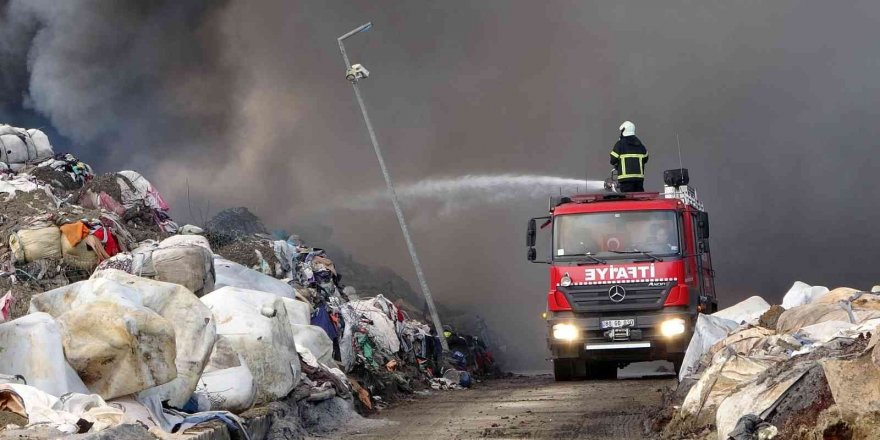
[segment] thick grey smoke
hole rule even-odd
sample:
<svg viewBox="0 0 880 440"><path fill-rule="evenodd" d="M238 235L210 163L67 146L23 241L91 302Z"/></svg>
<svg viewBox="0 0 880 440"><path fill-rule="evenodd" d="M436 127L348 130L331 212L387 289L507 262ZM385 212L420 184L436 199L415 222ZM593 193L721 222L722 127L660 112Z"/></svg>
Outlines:
<svg viewBox="0 0 880 440"><path fill-rule="evenodd" d="M414 276L392 211L328 210L337 200L382 190L383 184L336 47L335 37L371 19L375 29L346 43L353 61L365 64L372 74L362 87L392 173L399 183L469 175L527 174L601 180L608 172L607 154L621 119L631 119L651 153L647 187L660 190L661 170L678 166L677 133L684 161L711 214L713 255L723 305L755 293L777 300L792 281L866 288L877 282L872 238L877 210L872 182L878 166L876 113L880 6L875 2L597 2L567 1L392 2L302 1L160 2L0 0L0 80L2 106L40 113L73 142L75 151L99 168L139 167L173 200L177 218L199 219L187 209L187 182L193 205L212 209L245 204L272 225L309 230L334 230L331 239L367 264L387 265L412 280ZM415 240L437 299L469 314L481 313L508 341L506 357L520 367L544 366L542 312L546 293L546 267L525 263L524 221L545 212L547 199L525 190L520 197L493 204L468 203L467 208L441 217L442 202L411 200L407 205Z"/></svg>

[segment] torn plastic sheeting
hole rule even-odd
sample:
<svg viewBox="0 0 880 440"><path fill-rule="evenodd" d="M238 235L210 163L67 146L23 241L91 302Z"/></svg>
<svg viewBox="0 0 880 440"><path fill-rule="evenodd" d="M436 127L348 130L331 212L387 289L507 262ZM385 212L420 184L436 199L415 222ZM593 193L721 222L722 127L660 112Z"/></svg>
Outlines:
<svg viewBox="0 0 880 440"><path fill-rule="evenodd" d="M759 319L761 315L769 309L771 305L762 298L758 296L753 296L734 305L716 312L711 316L732 320L739 324L744 323L750 323Z"/></svg>
<svg viewBox="0 0 880 440"><path fill-rule="evenodd" d="M846 321L826 321L821 323L810 325L799 329L793 336L799 340L807 341L811 344L822 344L827 342L860 326Z"/></svg>
<svg viewBox="0 0 880 440"><path fill-rule="evenodd" d="M714 316L699 314L693 336L688 345L679 375L679 381L683 380L686 376L696 372L698 365L703 354L707 353L713 344L727 336L727 334L737 328L738 324L734 321Z"/></svg>
<svg viewBox="0 0 880 440"><path fill-rule="evenodd" d="M307 350L321 363L327 365L335 365L332 357L333 349L332 342L323 329L317 326L309 325L292 324L291 326L298 351L302 348Z"/></svg>
<svg viewBox="0 0 880 440"><path fill-rule="evenodd" d="M342 317L342 321L344 326L342 330L342 335L339 341L341 364L343 371L347 372L351 371L355 364L357 357L355 347L355 341L353 336L356 329L356 324L359 319L357 314L351 304L347 303L339 308L339 312Z"/></svg>
<svg viewBox="0 0 880 440"><path fill-rule="evenodd" d="M65 358L60 327L52 317L45 313L33 313L0 325L0 345L3 349L0 358L0 372L24 377L27 383L53 395L61 395L72 392L81 393L88 393L86 386Z"/></svg>
<svg viewBox="0 0 880 440"><path fill-rule="evenodd" d="M25 176L16 176L7 180L0 180L0 194L9 194L3 201L8 202L15 198L15 192L31 192L41 188L40 186Z"/></svg>
<svg viewBox="0 0 880 440"><path fill-rule="evenodd" d="M225 286L201 298L201 301L211 309L217 322L217 332L228 340L237 353L241 354L253 374L257 387L256 404L265 403L283 398L299 383L300 361L297 353L294 335L282 299L271 293Z"/></svg>
<svg viewBox="0 0 880 440"><path fill-rule="evenodd" d="M69 393L59 398L32 386L19 384L0 384L0 392L13 392L23 401L28 420L28 426L49 425L62 432L69 434L77 433L79 429L77 423L81 418L93 424L88 432L98 432L110 427L124 423L124 413L120 409L110 406L99 396L92 394Z"/></svg>
<svg viewBox="0 0 880 440"><path fill-rule="evenodd" d="M850 307L854 312L854 314L858 321L862 321L875 312L880 311L880 295L874 293L861 291L849 288L838 288L833 290L814 303L819 304L839 304Z"/></svg>
<svg viewBox="0 0 880 440"><path fill-rule="evenodd" d="M788 309L812 303L830 291L828 288L823 286L811 286L800 281L796 281L783 297L782 306L787 309Z"/></svg>
<svg viewBox="0 0 880 440"><path fill-rule="evenodd" d="M762 418L766 418L790 388L803 377L806 372L816 364L812 360L796 364L791 368L780 371L775 377L769 377L762 381L752 381L746 384L735 393L729 396L721 402L716 411L716 425L720 440L726 440L726 434L734 430L739 419L746 414L755 414Z"/></svg>
<svg viewBox="0 0 880 440"><path fill-rule="evenodd" d="M162 430L168 432L178 432L182 433L188 429L206 422L217 420L222 422L233 431L238 431L241 436L246 440L250 440L250 434L244 427L241 419L232 413L225 411L208 411L189 414L167 408L163 408L161 400L156 396L139 397L137 401L147 408L153 419Z"/></svg>
<svg viewBox="0 0 880 440"><path fill-rule="evenodd" d="M218 255L214 255L214 267L216 276L215 283L215 289L219 290L224 287L231 287L245 289L251 289L271 293L277 296L291 299L295 299L295 292L293 287L282 281L221 257Z"/></svg>
<svg viewBox="0 0 880 440"><path fill-rule="evenodd" d="M776 361L757 358L751 358L726 352L727 356L722 356L706 370L700 379L688 393L682 405L682 410L693 415L699 419L708 417L715 418L716 410L720 411L719 405L727 398L732 395L739 386L755 378L770 367L777 363Z"/></svg>
<svg viewBox="0 0 880 440"><path fill-rule="evenodd" d="M806 304L787 310L780 315L777 324L776 329L778 333L793 333L804 327L828 321L839 321L850 322L850 314L848 310L840 304Z"/></svg>
<svg viewBox="0 0 880 440"><path fill-rule="evenodd" d="M219 335L209 361L199 381L199 385L194 396L203 395L208 402L208 407L199 406L199 410L224 410L239 413L251 408L255 401L257 389L254 377L243 356L235 348L229 338Z"/></svg>
<svg viewBox="0 0 880 440"><path fill-rule="evenodd" d="M751 327L746 329L732 333L720 341L716 342L710 350L711 353L717 353L721 350L725 350L735 353L747 356L754 354L758 350L762 349L768 340L768 337L775 335L775 331L761 327Z"/></svg>
<svg viewBox="0 0 880 440"><path fill-rule="evenodd" d="M168 211L169 207L160 194L146 178L139 173L131 170L124 170L117 173L117 179L121 192L122 204L127 208L131 208L140 201L150 208Z"/></svg>

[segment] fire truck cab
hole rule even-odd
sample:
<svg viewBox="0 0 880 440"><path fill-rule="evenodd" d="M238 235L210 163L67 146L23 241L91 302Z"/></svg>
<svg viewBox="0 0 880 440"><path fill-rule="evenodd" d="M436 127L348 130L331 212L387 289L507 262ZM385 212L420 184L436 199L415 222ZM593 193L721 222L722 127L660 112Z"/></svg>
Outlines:
<svg viewBox="0 0 880 440"><path fill-rule="evenodd" d="M621 193L611 191L551 198L549 216L530 219L527 232L528 260L549 264L549 284L546 314L548 341L556 380L570 380L576 378L616 378L617 370L633 362L660 360L671 361L678 372L699 312L711 313L717 310L709 237L708 216L694 189L687 186L687 169L664 172L665 192ZM537 230L549 227L551 232L549 260L537 261L535 249Z"/></svg>

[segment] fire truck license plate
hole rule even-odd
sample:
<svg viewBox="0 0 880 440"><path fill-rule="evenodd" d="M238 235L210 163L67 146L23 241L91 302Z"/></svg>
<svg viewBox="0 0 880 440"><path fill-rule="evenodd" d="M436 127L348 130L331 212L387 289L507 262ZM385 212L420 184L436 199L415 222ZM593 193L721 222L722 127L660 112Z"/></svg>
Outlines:
<svg viewBox="0 0 880 440"><path fill-rule="evenodd" d="M615 319L613 320L602 320L601 325L602 329L613 328L633 327L635 324L635 319Z"/></svg>

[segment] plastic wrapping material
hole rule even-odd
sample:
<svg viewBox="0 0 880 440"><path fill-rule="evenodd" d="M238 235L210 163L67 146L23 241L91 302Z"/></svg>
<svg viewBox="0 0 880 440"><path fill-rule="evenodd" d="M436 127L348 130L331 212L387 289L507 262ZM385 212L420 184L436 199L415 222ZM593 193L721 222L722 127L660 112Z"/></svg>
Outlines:
<svg viewBox="0 0 880 440"><path fill-rule="evenodd" d="M221 336L218 339L208 365L199 380L199 384L196 391L196 395L203 395L209 406L204 410L223 410L240 413L253 406L256 396L256 386L253 375L243 357L237 353L227 338Z"/></svg>
<svg viewBox="0 0 880 440"><path fill-rule="evenodd" d="M151 258L156 280L178 284L185 287L197 296L201 296L214 290L213 256L210 250L197 245L179 245L170 247L161 247L152 251ZM205 238L199 236L178 236L182 237L194 237Z"/></svg>
<svg viewBox="0 0 880 440"><path fill-rule="evenodd" d="M225 259L215 254L214 261L214 267L216 275L215 284L215 289L219 289L223 287L234 287L244 289L251 289L271 293L277 296L291 299L295 299L295 292L293 287L284 282L234 262Z"/></svg>
<svg viewBox="0 0 880 440"><path fill-rule="evenodd" d="M21 262L32 262L41 259L52 259L59 260L62 258L61 245L61 234L59 228L54 226L45 228L28 230L21 230L9 236L9 245L13 252L15 260Z"/></svg>
<svg viewBox="0 0 880 440"><path fill-rule="evenodd" d="M753 296L734 305L712 314L712 316L728 319L736 322L739 324L757 322L761 315L769 309L770 305L762 298L757 296Z"/></svg>
<svg viewBox="0 0 880 440"><path fill-rule="evenodd" d="M288 298L284 298L284 304L287 310L288 316L292 325L307 325L310 323L312 312L312 307L309 303L296 299L293 300Z"/></svg>
<svg viewBox="0 0 880 440"><path fill-rule="evenodd" d="M802 328L828 321L835 321L852 322L850 313L842 304L820 304L808 304L796 307L785 311L779 317L776 330L780 333L793 333Z"/></svg>
<svg viewBox="0 0 880 440"><path fill-rule="evenodd" d="M143 388L128 393L137 392L168 382L159 389L149 390L176 406L182 406L188 400L209 357L216 337L216 329L212 313L192 293L182 286L138 277L115 269L109 269L94 274L90 280L79 282L35 296L31 299L31 312L43 311L59 318L63 315L76 310L86 315L100 303L122 304L125 308L153 312L168 324L171 336L171 349L166 344L161 346L162 352L151 353L144 355L158 359L167 359L167 353L171 353L170 359L177 372L167 380L137 378L151 372L143 364L138 364L135 359L122 357L114 362L126 362L137 367L133 369L123 369L107 372L119 376L118 380L144 384ZM113 341L132 347L141 337L165 328L159 324L156 328L150 328L134 340ZM108 333L102 329L91 329L81 324L82 332ZM159 323L154 318L146 323ZM105 319L116 322L112 316ZM129 384L127 388L135 387Z"/></svg>
<svg viewBox="0 0 880 440"><path fill-rule="evenodd" d="M191 224L187 224L178 229L178 234L183 235L201 235L205 232L202 228Z"/></svg>
<svg viewBox="0 0 880 440"><path fill-rule="evenodd" d="M213 258L213 252L210 246L210 244L207 238L203 236L195 234L187 234L183 235L175 235L162 240L158 245L159 248L169 248L179 246L199 246L211 252Z"/></svg>
<svg viewBox="0 0 880 440"><path fill-rule="evenodd" d="M292 328L296 345L298 349L306 348L321 364L331 366L335 365L332 357L333 351L333 347L332 342L323 329L317 326L292 324Z"/></svg>
<svg viewBox="0 0 880 440"><path fill-rule="evenodd" d="M97 301L84 307L73 308L56 318L62 328L65 356L91 391L107 399L134 393L167 383L177 377L174 329L169 321L147 308L121 302Z"/></svg>
<svg viewBox="0 0 880 440"><path fill-rule="evenodd" d="M26 129L9 126L10 125L0 125L0 163L4 163L10 169L14 171L19 171L29 163L33 163L54 156L54 152L47 136L41 130L35 129Z"/></svg>
<svg viewBox="0 0 880 440"><path fill-rule="evenodd" d="M61 395L72 392L81 393L88 393L86 386L65 358L60 327L51 316L45 313L33 313L0 325L0 345L3 349L0 359L0 373L23 376L27 383L53 395Z"/></svg>
<svg viewBox="0 0 880 440"><path fill-rule="evenodd" d="M226 286L219 289L201 298L201 301L211 309L217 322L217 332L228 340L235 351L242 356L254 377L257 389L256 404L266 403L285 397L300 381L300 362L293 333L282 298L270 293Z"/></svg>
<svg viewBox="0 0 880 440"><path fill-rule="evenodd" d="M734 354L729 354L716 360L703 374L698 382L689 391L682 405L682 411L692 414L700 423L716 418L716 411L721 412L720 405L728 398L743 384L755 378L768 368L776 363L772 360L752 358ZM731 428L723 432L729 432Z"/></svg>
<svg viewBox="0 0 880 440"><path fill-rule="evenodd" d="M768 343L772 343L775 331L761 327L751 327L734 333L715 343L710 350L711 353L717 353L721 350L725 350L729 352L747 356L756 355L765 355Z"/></svg>
<svg viewBox="0 0 880 440"><path fill-rule="evenodd" d="M803 362L794 366L767 380L761 381L752 381L745 384L727 397L721 402L717 409L715 421L720 440L726 440L727 434L734 430L739 419L748 414L754 414L763 419L767 417L787 391L811 368L815 366L815 362Z"/></svg>
<svg viewBox="0 0 880 440"><path fill-rule="evenodd" d="M162 400L168 400L171 405L177 407L183 406L196 387L203 370L209 359L217 337L216 323L210 310L187 289L180 285L142 278L117 270L107 270L93 276L93 280L110 280L137 289L141 296L144 306L155 311L170 321L176 335L175 344L177 354L174 361L177 369L177 377L172 381L156 389L146 390L141 393L158 395Z"/></svg>
<svg viewBox="0 0 880 440"><path fill-rule="evenodd" d="M139 202L143 201L145 205L151 208L165 211L169 210L169 207L157 190L152 185L148 180L139 173L129 170L125 170L117 173L120 176L117 180L120 186L122 202L126 209L133 207Z"/></svg>
<svg viewBox="0 0 880 440"><path fill-rule="evenodd" d="M812 303L819 298L829 292L828 288L823 286L811 286L805 283L798 281L797 280L783 297L782 306L787 309Z"/></svg>
<svg viewBox="0 0 880 440"><path fill-rule="evenodd" d="M698 317L694 333L686 351L679 374L680 381L696 371L701 357L717 342L727 336L727 334L737 328L738 324L734 321L715 316L700 314Z"/></svg>
<svg viewBox="0 0 880 440"><path fill-rule="evenodd" d="M81 418L93 424L88 432L98 432L110 427L118 425L125 421L125 416L123 411L107 404L100 396L94 395L74 393L57 397L32 386L19 384L0 384L0 395L13 395L23 403L28 419L28 426L51 426L60 431L67 434L74 434L79 431L78 422Z"/></svg>

